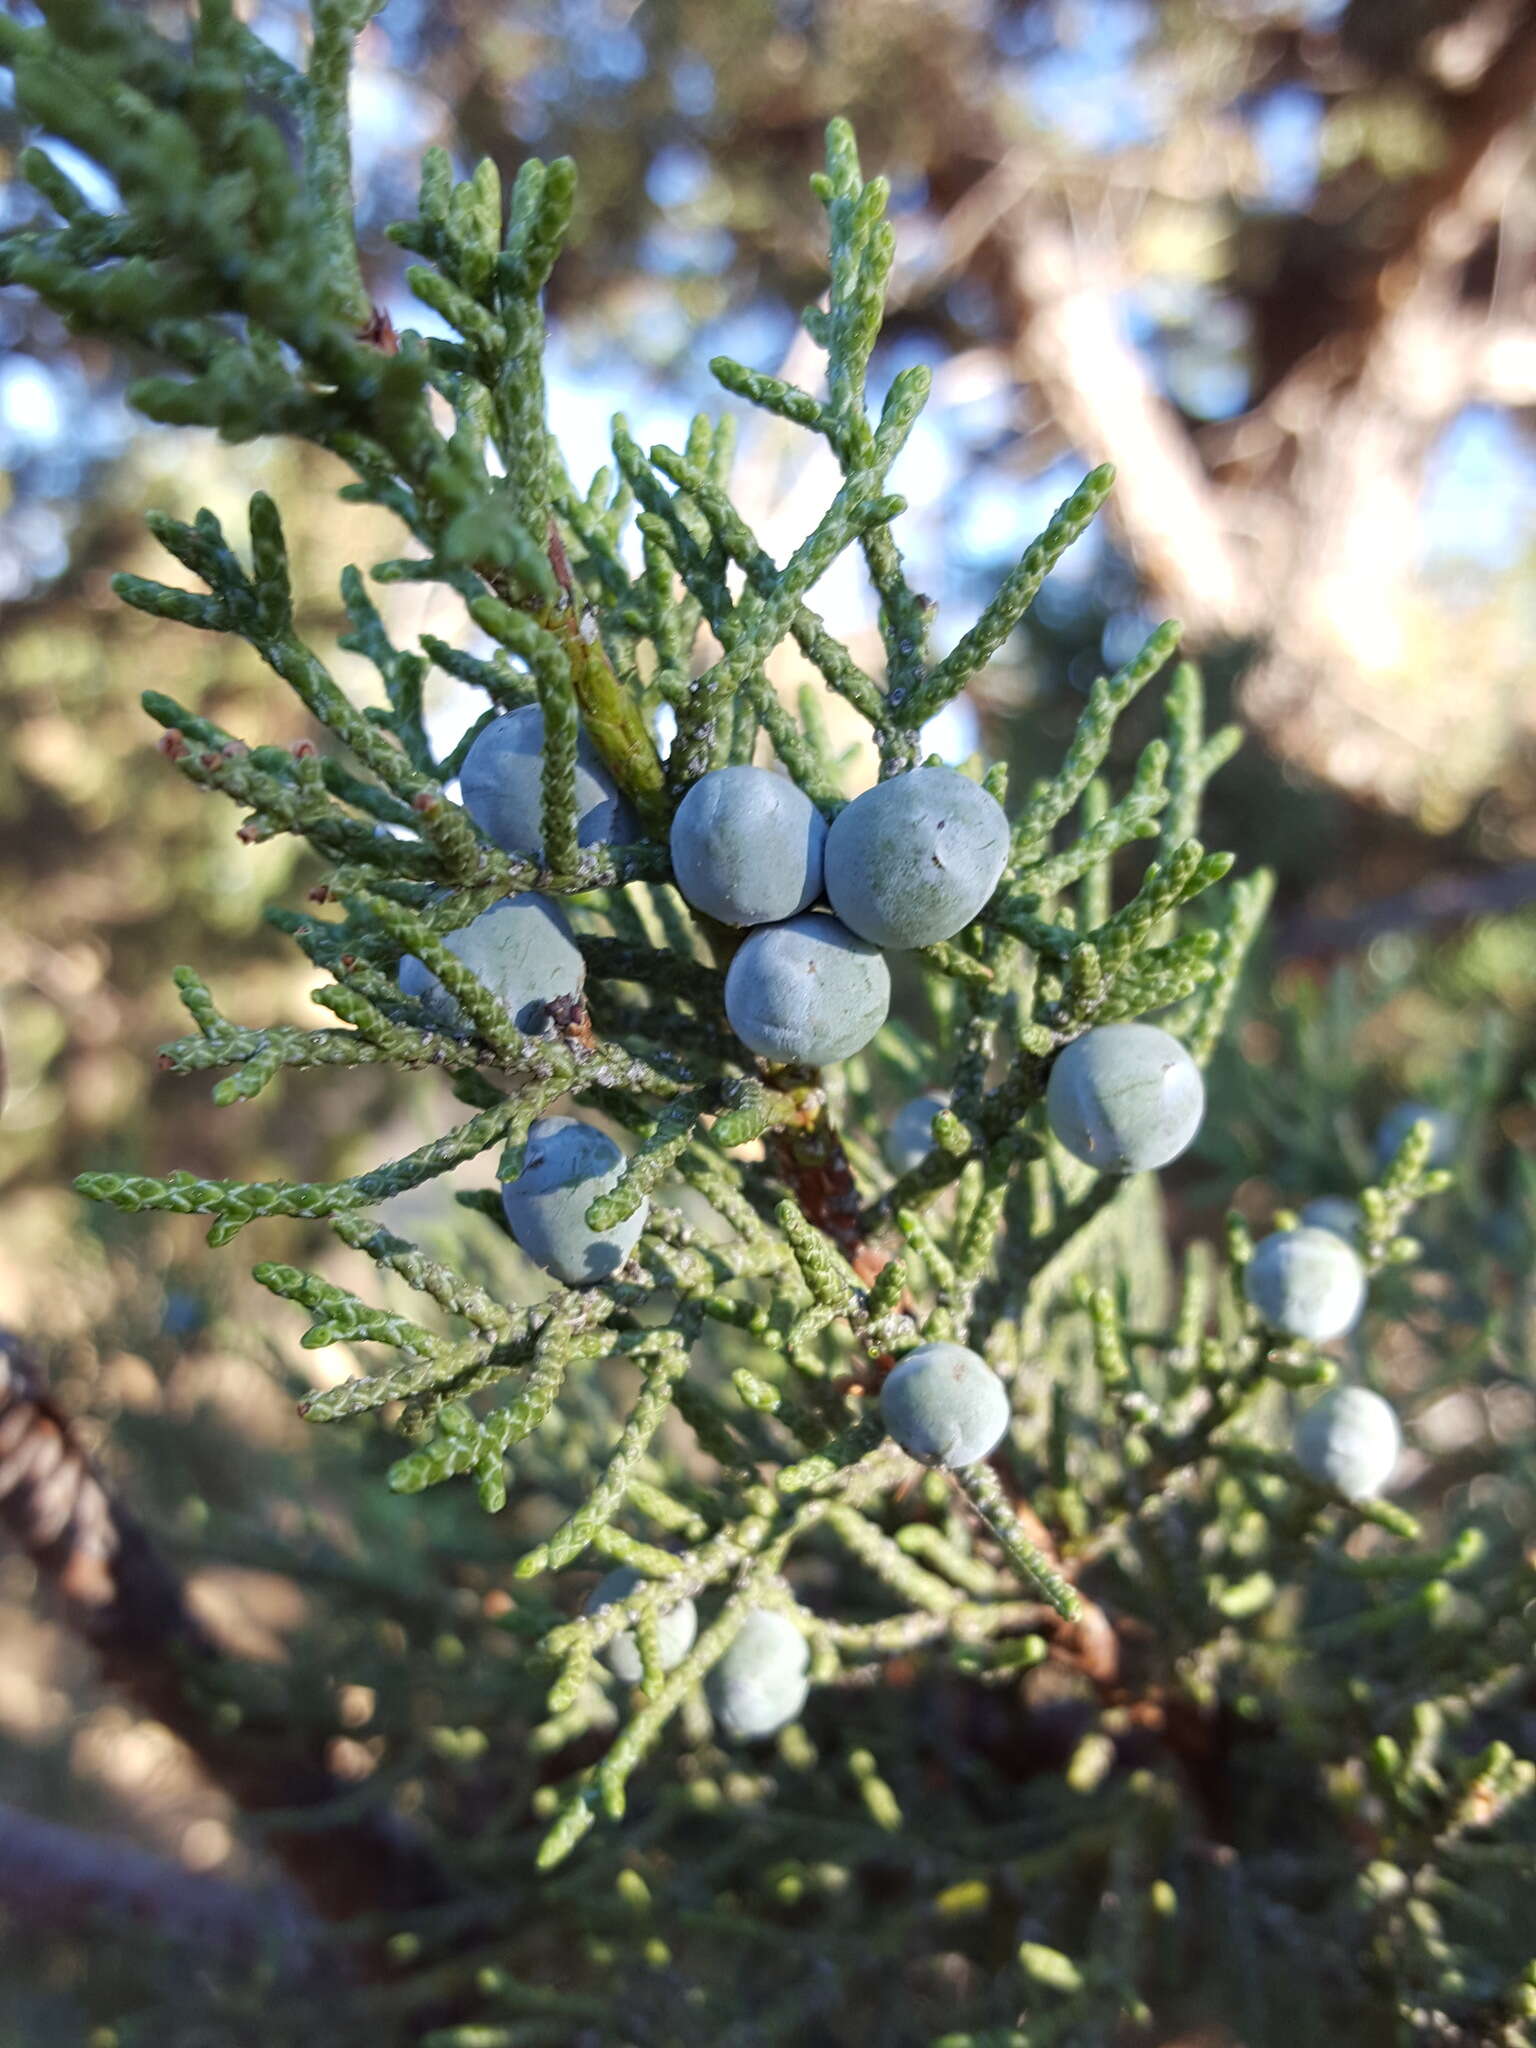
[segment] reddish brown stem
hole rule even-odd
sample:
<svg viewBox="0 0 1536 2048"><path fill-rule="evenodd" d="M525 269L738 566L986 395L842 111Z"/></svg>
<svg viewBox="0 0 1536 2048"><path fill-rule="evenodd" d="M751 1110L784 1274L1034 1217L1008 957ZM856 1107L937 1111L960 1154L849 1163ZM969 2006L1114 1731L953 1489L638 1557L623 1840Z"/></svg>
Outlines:
<svg viewBox="0 0 1536 2048"><path fill-rule="evenodd" d="M834 1243L866 1287L873 1283L891 1256L866 1238L861 1225L861 1203L851 1166L822 1090L811 1088L797 1095L798 1113L793 1122L773 1128L766 1141L770 1165L810 1222Z"/></svg>

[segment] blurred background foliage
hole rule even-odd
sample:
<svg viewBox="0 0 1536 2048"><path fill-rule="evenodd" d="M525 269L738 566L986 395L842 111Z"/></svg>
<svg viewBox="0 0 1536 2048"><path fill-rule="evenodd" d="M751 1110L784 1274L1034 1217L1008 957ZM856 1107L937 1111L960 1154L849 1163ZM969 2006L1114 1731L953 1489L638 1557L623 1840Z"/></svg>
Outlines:
<svg viewBox="0 0 1536 2048"><path fill-rule="evenodd" d="M1092 678L1172 611L1252 738L1211 794L1208 838L1280 871L1276 930L1180 1200L1191 1220L1356 1183L1377 1113L1403 1093L1472 1111L1464 1195L1443 1213L1403 1371L1426 1412L1472 1359L1504 1389L1475 1424L1489 1439L1528 1431L1529 1239L1517 1195L1536 1148L1536 1112L1524 1090L1536 1020L1536 447L1536 12L1503 0L513 0L389 0L358 52L355 158L371 290L398 324L431 327L381 230L411 207L420 152L441 141L457 164L570 152L582 171L577 230L552 287L551 411L576 475L598 467L616 408L649 440L679 441L719 350L805 380L815 369L794 314L819 287L817 224L804 190L830 113L855 119L866 166L892 178L900 253L876 386L915 359L934 364L936 397L892 481L912 499L905 543L943 624L998 575L1090 462L1120 466L1111 515L1049 580L1030 622L931 741L957 757L982 744L1025 777L1058 754ZM159 573L143 510L234 512L259 485L282 503L310 640L328 654L341 630L340 567L393 551L315 453L154 429L122 405L130 366L16 293L0 295L0 986L7 1092L0 1138L0 1322L26 1331L228 1626L273 1658L293 1628L338 1626L323 1589L285 1568L283 1544L329 1529L327 1557L358 1556L356 1447L306 1439L292 1416L297 1375L340 1377L346 1357L297 1352L291 1320L203 1245L195 1220L89 1214L68 1183L84 1165L317 1178L431 1111L366 1068L213 1115L202 1087L155 1076L152 1047L180 1028L168 970L195 960L232 1017L310 1020L305 971L261 911L303 901L306 857L284 841L246 847L223 800L203 803L157 759L137 693L159 686L251 738L296 739L290 707L242 647L124 611L106 588L113 569ZM30 1609L28 1573L0 1560L0 1798L139 1836L199 1870L244 1871L233 1829L169 1738L94 1691L83 1657ZM61 2043L122 2007L70 1941L0 1978L0 2039ZM754 423L740 469L742 508L775 554L829 489L818 455ZM340 1767L367 1774L366 1699L380 1640L364 1601L353 1674L332 1642ZM835 573L816 598L834 631L877 647L864 593ZM464 630L422 586L390 594L397 635ZM299 49L304 10L286 0L247 0L238 11L281 50ZM258 2004L221 2017L212 1991L206 2041L249 2040ZM472 1555L456 1565L467 1628L489 1598ZM323 1270L328 1257L292 1226L283 1255ZM0 105L0 169L23 140ZM4 218L24 219L32 193L8 182ZM90 193L100 175L51 144ZM139 0L172 30L185 7Z"/></svg>

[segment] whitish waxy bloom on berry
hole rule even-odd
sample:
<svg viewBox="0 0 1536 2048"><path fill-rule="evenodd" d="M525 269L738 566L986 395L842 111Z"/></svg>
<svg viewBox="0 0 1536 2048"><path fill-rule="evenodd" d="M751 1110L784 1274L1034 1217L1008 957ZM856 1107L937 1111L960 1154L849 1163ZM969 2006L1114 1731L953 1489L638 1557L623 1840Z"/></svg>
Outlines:
<svg viewBox="0 0 1536 2048"><path fill-rule="evenodd" d="M733 1032L756 1053L782 1063L822 1065L848 1058L863 1048L885 1022L890 1000L890 972L882 954L830 916L808 912L786 922L753 931L734 955L725 982L725 1009Z"/></svg>
<svg viewBox="0 0 1536 2048"><path fill-rule="evenodd" d="M1205 1090L1199 1069L1181 1042L1157 1027L1131 1021L1091 1029L1062 1049L1051 1071L1046 1096L1048 1122L1057 1139L1071 1155L1107 1174L1159 1169L1181 1155L1197 1135L1204 1112Z"/></svg>
<svg viewBox="0 0 1536 2048"><path fill-rule="evenodd" d="M1367 1296L1366 1270L1356 1252L1334 1232L1313 1226L1303 1226L1294 1230L1273 1233L1257 1244L1243 1275L1247 1299L1269 1327L1297 1339L1324 1342L1343 1334L1357 1322Z"/></svg>
<svg viewBox="0 0 1536 2048"><path fill-rule="evenodd" d="M1417 1122L1423 1121L1430 1124L1432 1133L1428 1164L1431 1168L1446 1168L1454 1163L1461 1144L1462 1122L1455 1112L1419 1102L1404 1102L1384 1116L1376 1134L1375 1147L1378 1164L1384 1168L1391 1162Z"/></svg>
<svg viewBox="0 0 1536 2048"><path fill-rule="evenodd" d="M951 1470L974 1464L994 1450L1007 1430L1011 1406L1005 1384L977 1353L954 1343L934 1341L903 1356L885 1380L880 1397L882 1419L891 1436L910 1455L924 1464Z"/></svg>
<svg viewBox="0 0 1536 2048"><path fill-rule="evenodd" d="M827 826L810 799L787 777L761 768L739 765L708 772L686 792L672 820L669 845L678 890L693 907L727 925L743 927L781 921L807 909L821 893Z"/></svg>
<svg viewBox="0 0 1536 2048"><path fill-rule="evenodd" d="M1327 1390L1298 1420L1294 1442L1296 1460L1311 1478L1334 1488L1352 1500L1381 1495L1391 1478L1401 1450L1401 1429L1391 1404L1373 1391L1356 1385Z"/></svg>
<svg viewBox="0 0 1536 2048"><path fill-rule="evenodd" d="M544 718L539 706L525 706L493 721L476 737L463 763L459 779L464 805L486 836L505 852L543 858L541 821ZM637 831L618 790L585 732L578 739L575 779L579 846L633 839Z"/></svg>
<svg viewBox="0 0 1536 2048"><path fill-rule="evenodd" d="M558 998L578 995L584 982L585 965L563 913L554 904L531 892L502 899L461 929L444 935L443 943L503 1005L519 1029L534 1034L543 1028L546 1007ZM420 999L430 1023L442 1032L467 1036L473 1028L460 1006L419 958L406 954L399 964L399 983L403 994Z"/></svg>
<svg viewBox="0 0 1536 2048"><path fill-rule="evenodd" d="M686 1597L658 1614L657 1629L660 1668L665 1673L680 1663L693 1645L697 1629L697 1611L693 1600ZM640 1587L653 1583L627 1565L608 1573L594 1589L587 1603L587 1613L592 1616L612 1605L625 1603ZM642 1682L642 1661L635 1631L625 1630L609 1641L602 1654L612 1673L623 1683L636 1686Z"/></svg>
<svg viewBox="0 0 1536 2048"><path fill-rule="evenodd" d="M1359 1204L1350 1198L1328 1194L1309 1201L1300 1212L1300 1220L1303 1225L1329 1231L1351 1245L1356 1244L1364 1218Z"/></svg>
<svg viewBox="0 0 1536 2048"><path fill-rule="evenodd" d="M635 1247L650 1212L648 1196L629 1217L605 1230L595 1231L585 1222L588 1206L617 1183L625 1163L620 1147L607 1134L576 1118L557 1116L536 1121L530 1129L522 1169L516 1179L502 1186L502 1201L507 1222L518 1245L536 1264L568 1284L577 1285L605 1278L621 1267Z"/></svg>
<svg viewBox="0 0 1536 2048"><path fill-rule="evenodd" d="M929 1155L934 1146L932 1124L935 1117L949 1106L948 1096L930 1092L907 1102L894 1116L885 1134L883 1148L887 1162L893 1172L900 1175L910 1171Z"/></svg>
<svg viewBox="0 0 1536 2048"><path fill-rule="evenodd" d="M706 1679L706 1697L719 1729L729 1740L756 1741L773 1735L798 1717L810 1689L806 1673L810 1653L804 1636L785 1615L770 1609L750 1608L741 1629Z"/></svg>
<svg viewBox="0 0 1536 2048"><path fill-rule="evenodd" d="M837 816L829 832L826 850L826 892L839 918L857 935L890 950L917 948L951 938L974 919L995 890L1007 858L1010 835L1002 808L987 791L954 769L931 765L889 779L858 797Z"/></svg>

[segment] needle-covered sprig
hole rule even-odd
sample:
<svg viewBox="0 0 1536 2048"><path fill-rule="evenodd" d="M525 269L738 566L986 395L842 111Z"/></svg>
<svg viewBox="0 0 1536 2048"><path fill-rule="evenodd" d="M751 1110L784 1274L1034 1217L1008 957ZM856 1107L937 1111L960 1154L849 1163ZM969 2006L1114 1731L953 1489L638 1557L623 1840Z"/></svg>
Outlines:
<svg viewBox="0 0 1536 2048"><path fill-rule="evenodd" d="M349 466L343 497L384 508L402 529L396 554L342 577L343 647L372 671L364 702L298 628L305 573L263 492L237 535L209 514L150 522L180 574L118 578L118 596L151 616L244 642L319 729L296 746L244 739L157 691L144 699L176 769L240 806L243 839L296 835L317 864L311 903L272 912L317 971L321 1026L232 1022L196 968L175 977L192 1029L161 1052L168 1071L211 1075L221 1109L275 1086L330 1088L354 1065L401 1073L434 1132L402 1155L323 1182L130 1169L83 1175L81 1190L124 1210L207 1216L213 1243L257 1231L260 1284L308 1318L302 1348L347 1347L357 1370L303 1400L306 1418L394 1437L372 1527L472 1496L503 1525L481 1550L515 1655L430 1687L487 1686L428 1747L467 1760L507 1668L545 1692L525 1748L557 1779L496 1816L475 1848L476 1882L504 1839L545 1872L637 1805L636 1842L752 1801L749 1847L726 1842L690 1912L717 1945L763 1937L762 1903L847 1891L837 1873L901 1830L936 1781L971 1803L944 1839L879 1883L896 1938L990 1914L980 2043L1044 2012L1040 2039L1100 2039L1141 2020L1146 1954L1173 1955L1179 1841L1197 1841L1209 1877L1212 1806L1177 1828L1164 1808L1249 1726L1274 1737L1275 1668L1313 1656L1305 1738L1315 1800L1330 1712L1399 1726L1410 1672L1437 1665L1482 1540L1471 1530L1418 1547L1414 1517L1392 1500L1350 1497L1293 1454L1286 1408L1338 1375L1338 1361L1266 1324L1243 1293L1252 1233L1189 1247L1170 1286L1153 1183L1095 1133L1162 1127L1166 1101L1129 1115L1116 1090L1180 1086L1195 1114L1270 892L1201 842L1203 795L1236 735L1207 732L1199 670L1180 663L1164 693L1164 728L1121 773L1119 722L1175 652L1172 622L1093 688L1054 772L1024 792L938 770L898 795L879 875L858 872L856 804L828 707L855 721L888 784L918 768L920 729L998 655L1113 483L1092 469L941 660L904 565L892 469L928 394L927 370L905 369L868 402L896 238L845 122L833 121L815 191L827 218L830 281L804 325L825 356L825 397L723 357L712 368L728 393L828 444L840 474L803 539L774 558L731 497L732 426L701 416L675 448L613 423L613 468L574 482L545 420L543 294L577 203L574 166L527 160L513 180L428 152L415 216L392 232L416 257L408 283L452 335L393 334L368 303L352 225L346 71L367 0L317 0L308 62L292 67L213 0L186 42L86 0L0 27L21 110L45 138L20 167L55 217L0 240L0 277L157 365L133 396L152 419L310 440ZM946 865L939 829L980 817L996 835L932 928L901 903L877 945L905 945L897 1016L822 1071L752 1054L728 1008L740 938L672 887L671 814L706 775L752 765L791 778L826 864L840 917L887 916L906 853ZM1457 1963L1426 1917L1483 1825L1530 1790L1500 1751L1459 1749L1429 1728L1376 1743L1374 1832L1424 1911L1378 1875L1378 1924L1448 1980ZM619 1258L554 1284L518 1251L517 1181L552 1118L595 1126L614 1170L571 1192L568 1237L626 1231ZM518 1017L448 941L508 895L564 899L579 948L578 990ZM1409 1214L1443 1188L1419 1128L1359 1201L1365 1331L1415 1250ZM542 729L526 836L495 844L452 791L492 721L535 711ZM475 1977L496 2038L556 2038L594 2019L575 1994L519 1983L493 1957ZM1082 1711L1066 1762L1005 1746L1010 1777L956 1746L961 1724L1032 1728L1017 1692L1043 1666L1062 1730ZM859 661L815 609L816 584L846 555L863 560L881 647ZM1007 1930L1089 1892L1122 1917L1079 1958ZM391 587L429 580L485 639L471 652L447 628L410 645ZM1483 1597L1492 1684L1530 1610L1520 1565L1504 1559ZM454 1176L464 1243L434 1223L418 1245L383 1206ZM433 668L476 695L465 735L438 757L422 714ZM985 1393L987 1424L963 1462L946 1454L957 1357ZM613 793L614 839L583 845L576 784L589 748ZM924 1432L892 1424L881 1390L912 1356L928 1366ZM815 1740L829 1753L826 1802L759 1797L771 1769L808 1770ZM93 208L48 151L57 136L109 174L121 204ZM898 1176L881 1159L885 1128L914 1095L938 1099ZM1047 1099L1078 1065L1097 1091L1070 1129ZM576 1568L623 1568L624 1598L584 1608ZM661 1617L696 1602L698 1634L663 1657ZM774 659L791 642L815 679L786 700ZM1331 1879L1301 1865L1266 1927ZM1051 1785L1048 1825L1021 1820L1020 1781ZM983 1706L933 1711L941 1683L978 1689ZM776 1678L735 1647L760 1637L783 1662ZM447 1001L430 1005L399 967L410 955ZM626 1862L623 1913L643 1911L645 1884ZM1116 1068L1124 1025L1151 1059Z"/></svg>

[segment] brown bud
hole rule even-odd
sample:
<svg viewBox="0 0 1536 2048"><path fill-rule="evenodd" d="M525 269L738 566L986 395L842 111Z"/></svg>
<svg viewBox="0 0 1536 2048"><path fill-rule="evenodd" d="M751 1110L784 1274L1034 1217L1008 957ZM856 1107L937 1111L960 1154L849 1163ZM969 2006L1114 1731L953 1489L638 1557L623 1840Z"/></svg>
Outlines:
<svg viewBox="0 0 1536 2048"><path fill-rule="evenodd" d="M544 1007L547 1019L556 1031L571 1041L589 1050L596 1050L596 1041L584 997L576 994L557 996Z"/></svg>
<svg viewBox="0 0 1536 2048"><path fill-rule="evenodd" d="M371 307L370 319L357 332L357 339L390 355L397 353L398 344L391 317L386 309L375 305Z"/></svg>

